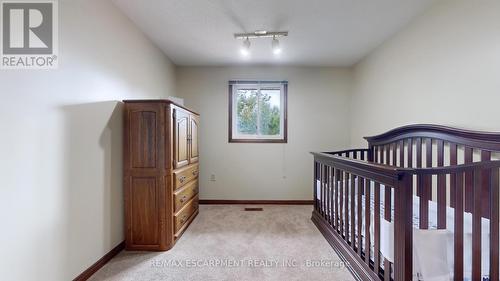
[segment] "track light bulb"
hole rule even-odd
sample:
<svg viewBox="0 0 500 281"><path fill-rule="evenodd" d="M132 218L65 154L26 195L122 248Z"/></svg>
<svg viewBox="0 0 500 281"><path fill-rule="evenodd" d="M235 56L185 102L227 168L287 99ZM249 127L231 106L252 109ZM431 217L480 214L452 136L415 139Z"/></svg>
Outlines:
<svg viewBox="0 0 500 281"><path fill-rule="evenodd" d="M274 54L277 55L281 53L282 51L279 40L274 36L272 42L272 49Z"/></svg>
<svg viewBox="0 0 500 281"><path fill-rule="evenodd" d="M247 56L250 54L250 48L251 44L249 38L247 37L243 42L243 43L242 47L240 51L241 51L242 55Z"/></svg>

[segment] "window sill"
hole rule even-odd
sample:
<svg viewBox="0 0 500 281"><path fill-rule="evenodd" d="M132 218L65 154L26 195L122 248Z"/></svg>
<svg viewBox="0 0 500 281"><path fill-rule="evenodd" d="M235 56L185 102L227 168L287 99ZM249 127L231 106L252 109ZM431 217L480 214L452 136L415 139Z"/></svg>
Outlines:
<svg viewBox="0 0 500 281"><path fill-rule="evenodd" d="M287 139L286 138L284 139L235 139L229 138L228 142L231 143L287 143Z"/></svg>

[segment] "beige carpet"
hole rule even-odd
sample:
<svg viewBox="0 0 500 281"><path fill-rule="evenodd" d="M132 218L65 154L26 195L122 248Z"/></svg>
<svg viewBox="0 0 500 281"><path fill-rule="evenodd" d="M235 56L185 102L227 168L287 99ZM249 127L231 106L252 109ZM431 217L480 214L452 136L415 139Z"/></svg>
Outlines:
<svg viewBox="0 0 500 281"><path fill-rule="evenodd" d="M310 220L312 206L261 206L265 211L243 211L244 205L202 205L198 216L174 248L166 252L122 252L94 275L90 280L173 280L177 281L210 280L331 280L343 281L354 280L349 271Z"/></svg>

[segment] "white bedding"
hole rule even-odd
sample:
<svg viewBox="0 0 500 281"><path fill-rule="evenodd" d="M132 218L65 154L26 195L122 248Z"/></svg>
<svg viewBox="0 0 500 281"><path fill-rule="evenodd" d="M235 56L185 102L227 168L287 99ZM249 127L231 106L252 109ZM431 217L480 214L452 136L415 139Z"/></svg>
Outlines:
<svg viewBox="0 0 500 281"><path fill-rule="evenodd" d="M413 200L413 256L414 280L423 280L427 281L442 280L453 280L453 255L454 209L447 207L447 228L441 230L437 229L437 204L431 200L429 203L429 229L425 230L418 229L419 225L419 197L414 195ZM394 207L394 192L391 198L392 218L390 223L384 219L384 198L385 186L381 184L380 193L380 209L381 213L380 228L380 251L382 256L392 262L394 261L393 248L394 242L394 225L393 221ZM471 274L472 254L472 215L469 213L464 213L464 276L470 278ZM482 218L482 275L488 280L489 271L489 220ZM372 247L370 256L373 257L374 221L373 217L374 211L374 184L372 181L370 201L371 216L370 231L371 243ZM365 200L363 194L362 207L362 240L364 240L364 228ZM320 181L317 181L317 199L321 199L321 188ZM334 194L334 189L330 189L331 194ZM347 186L350 186L350 182L346 180ZM348 207L350 213L351 202ZM345 202L345 197L341 199ZM356 188L357 193L357 184L355 184Z"/></svg>

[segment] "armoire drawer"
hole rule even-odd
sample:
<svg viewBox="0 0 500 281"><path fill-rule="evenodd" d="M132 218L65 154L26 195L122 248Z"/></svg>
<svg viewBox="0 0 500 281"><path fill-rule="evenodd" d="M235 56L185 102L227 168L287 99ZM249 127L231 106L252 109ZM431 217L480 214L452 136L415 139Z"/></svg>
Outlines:
<svg viewBox="0 0 500 281"><path fill-rule="evenodd" d="M182 208L188 201L198 193L198 181L199 180L195 179L186 184L185 186L180 189L177 190L174 194L174 200L175 212L176 212Z"/></svg>
<svg viewBox="0 0 500 281"><path fill-rule="evenodd" d="M174 217L175 217L175 233L177 233L189 219L194 212L198 209L198 197L196 196L188 202Z"/></svg>
<svg viewBox="0 0 500 281"><path fill-rule="evenodd" d="M194 164L192 165L184 168L174 172L174 190L176 190L181 187L183 186L192 180L198 177L198 172L199 172L198 168L198 164Z"/></svg>

